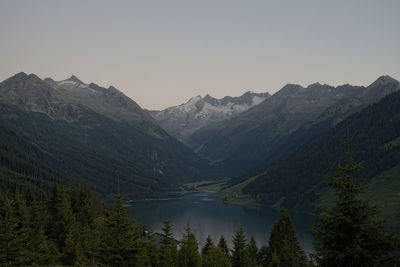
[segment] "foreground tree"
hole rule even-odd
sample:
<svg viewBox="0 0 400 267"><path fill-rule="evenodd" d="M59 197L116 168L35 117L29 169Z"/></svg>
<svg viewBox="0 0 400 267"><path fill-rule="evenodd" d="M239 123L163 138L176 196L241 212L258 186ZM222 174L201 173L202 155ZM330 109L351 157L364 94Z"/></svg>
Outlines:
<svg viewBox="0 0 400 267"><path fill-rule="evenodd" d="M69 193L66 187L62 185L56 185L53 190L51 198L48 204L51 217L48 227L49 238L56 244L60 251L64 250L66 243L67 236L70 234L73 229L74 225L74 217L72 213L71 208L70 201L68 197Z"/></svg>
<svg viewBox="0 0 400 267"><path fill-rule="evenodd" d="M298 241L296 234L295 234L291 220L289 216L285 211L280 211L279 217L277 221L274 225L271 232L269 242L269 266L283 266L294 267L307 266L307 258L305 252L301 248Z"/></svg>
<svg viewBox="0 0 400 267"><path fill-rule="evenodd" d="M257 267L258 265L258 248L255 240L254 237L252 237L249 243L247 249L248 247L249 262L251 267Z"/></svg>
<svg viewBox="0 0 400 267"><path fill-rule="evenodd" d="M221 248L228 256L229 254L229 249L227 245L226 241L223 235L221 235L221 236L218 243L218 248Z"/></svg>
<svg viewBox="0 0 400 267"><path fill-rule="evenodd" d="M200 267L200 256L198 250L198 244L195 236L191 230L189 226L185 228L185 233L181 241L179 254L179 267Z"/></svg>
<svg viewBox="0 0 400 267"><path fill-rule="evenodd" d="M177 266L177 245L172 233L172 227L170 221L165 221L164 223L164 227L162 228L164 236L161 242L160 251L160 266L163 267L173 267Z"/></svg>
<svg viewBox="0 0 400 267"><path fill-rule="evenodd" d="M208 248L206 252L202 257L202 266L205 267L232 267L231 262L229 256L222 248L217 247L213 244L208 247Z"/></svg>
<svg viewBox="0 0 400 267"><path fill-rule="evenodd" d="M138 252L138 243L141 232L141 228L132 221L123 206L123 198L118 194L115 205L112 209L105 209L106 216L100 222L98 234L100 234L96 248L96 255L102 263L112 266L132 266L137 252Z"/></svg>
<svg viewBox="0 0 400 267"><path fill-rule="evenodd" d="M352 140L345 141L345 160L344 165L337 165L336 176L328 179L329 186L334 190L335 196L334 208L323 211L317 218L317 222L314 227L313 232L317 240L316 251L316 261L321 266L346 266L350 267L371 266L395 266L399 256L399 252L396 248L393 237L385 234L385 229L383 221L378 221L376 217L377 213L377 208L367 202L361 200L360 196L363 191L363 183L355 177L361 166L353 160Z"/></svg>
<svg viewBox="0 0 400 267"><path fill-rule="evenodd" d="M263 245L260 249L257 256L258 262L262 267L267 267L269 265L270 261L270 257L271 253L270 254L270 249L267 245Z"/></svg>
<svg viewBox="0 0 400 267"><path fill-rule="evenodd" d="M15 201L11 199L6 196L0 196L0 266L16 266L25 264L25 257L24 257L26 253L24 244L26 243L25 236L19 224L18 216L16 216L15 205Z"/></svg>
<svg viewBox="0 0 400 267"><path fill-rule="evenodd" d="M201 251L202 256L203 255L207 254L208 250L211 246L214 246L214 244L210 236L208 234L206 241L206 242Z"/></svg>
<svg viewBox="0 0 400 267"><path fill-rule="evenodd" d="M233 237L233 248L231 252L232 252L232 266L235 267L249 267L250 265L250 261L247 247L246 240L243 229L239 228L235 233Z"/></svg>

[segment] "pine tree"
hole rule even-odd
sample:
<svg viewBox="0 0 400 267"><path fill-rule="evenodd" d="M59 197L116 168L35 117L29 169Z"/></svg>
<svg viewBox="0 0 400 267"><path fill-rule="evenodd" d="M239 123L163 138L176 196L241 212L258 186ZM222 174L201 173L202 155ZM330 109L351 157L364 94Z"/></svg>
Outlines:
<svg viewBox="0 0 400 267"><path fill-rule="evenodd" d="M262 245L260 249L257 256L258 260L258 263L263 267L267 267L269 265L271 258L271 253L270 248L266 245Z"/></svg>
<svg viewBox="0 0 400 267"><path fill-rule="evenodd" d="M222 249L228 256L229 254L229 249L228 247L225 239L224 236L221 235L221 236L218 243L218 247Z"/></svg>
<svg viewBox="0 0 400 267"><path fill-rule="evenodd" d="M77 255L77 260L78 258L80 262L84 259L93 262L93 248L96 244L95 243L95 224L96 218L99 218L102 214L98 201L94 193L93 193L88 187L84 186L79 189L78 193L75 193L72 199L72 208L74 215L75 219L73 243L76 243L79 247L79 251L75 251L80 255ZM71 242L68 244L72 244Z"/></svg>
<svg viewBox="0 0 400 267"><path fill-rule="evenodd" d="M232 267L229 255L221 248L217 247L213 244L208 247L206 254L205 253L202 257L202 266L205 267Z"/></svg>
<svg viewBox="0 0 400 267"><path fill-rule="evenodd" d="M336 176L327 179L329 186L334 190L335 196L335 200L334 207L323 211L317 218L317 222L314 227L313 232L317 240L316 251L316 260L320 266L346 266L350 267L357 266L394 266L395 258L399 251L396 250L393 237L385 234L384 222L376 220L377 208L367 202L360 200L360 195L363 191L363 183L355 177L361 166L353 160L353 152L351 139L345 141L345 160L344 165L337 165Z"/></svg>
<svg viewBox="0 0 400 267"><path fill-rule="evenodd" d="M73 200L72 206L75 214L76 214L76 220L80 227L85 228L92 228L97 214L96 213L96 207L94 207L94 197L92 192L88 187L84 186L82 186L79 190L78 194Z"/></svg>
<svg viewBox="0 0 400 267"><path fill-rule="evenodd" d="M214 246L214 244L210 236L208 235L206 239L206 242L201 251L201 254L204 255L206 254L209 248L209 247Z"/></svg>
<svg viewBox="0 0 400 267"><path fill-rule="evenodd" d="M14 266L23 265L21 261L20 254L24 249L24 244L25 240L21 239L21 230L19 226L19 222L15 212L14 200L4 195L0 195L0 266Z"/></svg>
<svg viewBox="0 0 400 267"><path fill-rule="evenodd" d="M280 211L279 217L277 221L274 225L271 231L269 242L269 246L271 255L270 261L272 266L289 266L287 267L296 266L307 266L308 262L305 252L301 248L298 241L296 234L295 234L291 220L289 216L285 211Z"/></svg>
<svg viewBox="0 0 400 267"><path fill-rule="evenodd" d="M247 249L248 247L249 262L251 267L257 267L258 265L258 248L255 240L254 237L252 237L249 243Z"/></svg>
<svg viewBox="0 0 400 267"><path fill-rule="evenodd" d="M172 227L170 221L166 221L164 222L164 226L162 229L164 236L161 242L160 253L160 266L163 267L173 267L177 266L177 245L172 233Z"/></svg>
<svg viewBox="0 0 400 267"><path fill-rule="evenodd" d="M113 209L106 209L105 214L106 212L105 218L102 219L99 226L98 234L100 235L97 240L98 243L96 247L96 256L105 264L113 266L129 266L133 265L135 254L138 251L137 242L140 236L141 231L131 220L123 206L123 199L121 195L118 195Z"/></svg>
<svg viewBox="0 0 400 267"><path fill-rule="evenodd" d="M247 246L245 237L244 232L242 228L239 228L235 233L234 237L233 238L233 249L231 250L232 254L232 267L250 267L250 263Z"/></svg>
<svg viewBox="0 0 400 267"><path fill-rule="evenodd" d="M51 241L48 240L45 234L43 229L40 229L36 234L36 235L31 245L32 245L31 250L33 260L32 265L41 266L49 266L53 265L58 261L60 257L60 253L57 248L55 244Z"/></svg>
<svg viewBox="0 0 400 267"><path fill-rule="evenodd" d="M191 230L191 229L188 225L185 229L185 233L181 241L179 253L178 252L179 258L178 256L179 262L179 267L200 267L200 256L198 250L198 244L195 236Z"/></svg>
<svg viewBox="0 0 400 267"><path fill-rule="evenodd" d="M32 242L37 232L32 229L32 225L31 214L27 205L23 197L19 194L15 196L14 201L13 209L18 222L17 228L18 230L18 239L20 242L20 248L18 260L20 265L31 265L34 259L31 250L35 248L32 247Z"/></svg>
<svg viewBox="0 0 400 267"><path fill-rule="evenodd" d="M159 251L156 246L155 241L154 235L150 233L149 232L148 237L149 237L146 243L147 255L149 256L151 264L152 267L156 267L160 266L160 255Z"/></svg>
<svg viewBox="0 0 400 267"><path fill-rule="evenodd" d="M63 263L67 265L77 265L84 262L82 249L80 245L76 240L76 235L70 230L67 234L66 236L65 243L63 251L62 260Z"/></svg>
<svg viewBox="0 0 400 267"><path fill-rule="evenodd" d="M151 260L151 259L148 253L147 246L147 241L141 241L141 239L138 243L138 250L136 254L135 253L134 263L133 267L152 267Z"/></svg>
<svg viewBox="0 0 400 267"><path fill-rule="evenodd" d="M71 230L72 226L74 222L74 218L71 209L70 202L67 196L67 192L65 187L61 185L56 185L53 192L49 206L50 215L51 217L49 223L49 231L48 229L50 239L54 241L58 248L62 251L64 248L67 235Z"/></svg>

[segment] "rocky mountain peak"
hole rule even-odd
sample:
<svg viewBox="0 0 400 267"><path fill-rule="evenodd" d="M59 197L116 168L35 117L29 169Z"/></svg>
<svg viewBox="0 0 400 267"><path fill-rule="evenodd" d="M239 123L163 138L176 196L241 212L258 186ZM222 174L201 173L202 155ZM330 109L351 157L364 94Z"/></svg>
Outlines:
<svg viewBox="0 0 400 267"><path fill-rule="evenodd" d="M29 76L24 72L20 72L9 78L11 81L11 79L14 80L20 80L25 79Z"/></svg>
<svg viewBox="0 0 400 267"><path fill-rule="evenodd" d="M387 75L380 77L370 85L364 90L362 95L361 98L364 102L374 102L374 100L380 99L385 96L396 91L400 90L400 82L395 79L394 79Z"/></svg>
<svg viewBox="0 0 400 267"><path fill-rule="evenodd" d="M307 87L309 88L316 87L320 87L323 85L321 83L317 82L311 84Z"/></svg>
<svg viewBox="0 0 400 267"><path fill-rule="evenodd" d="M299 92L304 90L306 88L304 88L300 85L296 84L292 84L288 83L277 92L273 95L273 97L282 96L290 96L298 93Z"/></svg>
<svg viewBox="0 0 400 267"><path fill-rule="evenodd" d="M206 102L208 102L216 100L216 99L208 94L202 99Z"/></svg>
<svg viewBox="0 0 400 267"><path fill-rule="evenodd" d="M230 118L257 105L270 96L268 93L259 93L247 92L241 96L235 97L228 96L218 99L213 97L208 94L203 97L199 95L180 105L171 107L161 111L150 111L150 113L153 117L165 130L178 139L184 142L188 140L189 136L202 127L206 127Z"/></svg>
<svg viewBox="0 0 400 267"><path fill-rule="evenodd" d="M45 78L44 81L48 83L54 83L55 81L51 78L47 77L49 78Z"/></svg>
<svg viewBox="0 0 400 267"><path fill-rule="evenodd" d="M71 77L65 80L65 81L69 81L77 83L82 83L83 85L83 82L78 78L74 75L71 76Z"/></svg>
<svg viewBox="0 0 400 267"><path fill-rule="evenodd" d="M380 86L390 84L398 83L400 82L395 79L394 79L388 75L385 75L381 76L374 82L369 86Z"/></svg>

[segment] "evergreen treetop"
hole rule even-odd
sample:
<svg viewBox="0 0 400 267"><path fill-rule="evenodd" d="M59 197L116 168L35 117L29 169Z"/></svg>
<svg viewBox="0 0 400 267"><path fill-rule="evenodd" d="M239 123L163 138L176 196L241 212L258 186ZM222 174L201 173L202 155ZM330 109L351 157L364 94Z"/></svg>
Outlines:
<svg viewBox="0 0 400 267"><path fill-rule="evenodd" d="M243 229L239 228L235 233L233 237L233 249L231 250L232 256L232 267L249 267L250 265L250 261L247 246L246 240Z"/></svg>
<svg viewBox="0 0 400 267"><path fill-rule="evenodd" d="M361 167L359 163L354 162L353 157L352 141L349 139L344 142L345 150L345 156L344 165L337 164L336 176L327 179L329 186L334 190L335 196L334 208L324 210L317 218L317 222L313 229L313 232L317 240L316 249L316 259L319 266L394 266L396 260L399 256L399 250L396 251L395 241L393 237L385 233L385 229L384 222L376 219L377 208L369 203L360 199L360 195L363 190L363 182L355 176Z"/></svg>

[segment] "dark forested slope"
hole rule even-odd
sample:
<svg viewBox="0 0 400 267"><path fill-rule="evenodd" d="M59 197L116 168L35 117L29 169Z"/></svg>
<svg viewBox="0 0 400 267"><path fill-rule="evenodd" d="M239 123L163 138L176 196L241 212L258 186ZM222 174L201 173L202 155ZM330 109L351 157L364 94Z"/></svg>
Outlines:
<svg viewBox="0 0 400 267"><path fill-rule="evenodd" d="M361 162L363 167L359 175L368 180L376 175L397 165L400 161L400 148L399 144L400 132L400 92L396 92L387 96L377 103L370 106L358 113L352 115L327 132L322 134L302 145L297 149L278 158L264 166L263 171L258 173L258 177L244 188L245 192L251 194L264 204L271 205L278 203L290 208L300 210L308 209L314 206L318 199L318 195L326 185L319 175L332 173L334 169L333 162L338 162L342 154L341 142L350 137L354 141L355 160Z"/></svg>
<svg viewBox="0 0 400 267"><path fill-rule="evenodd" d="M266 162L280 155L290 151L316 136L328 130L352 114L365 108L370 104L380 100L384 96L400 89L400 82L388 76L382 76L373 83L367 87L352 86L348 84L336 87L316 83L305 88L299 85L287 85L279 91L259 105L220 125L211 129L205 127L192 137L204 143L199 153L203 156L208 158L216 164L225 168L226 172L232 176L242 175L249 171L254 173L253 169L260 165L265 166Z"/></svg>

